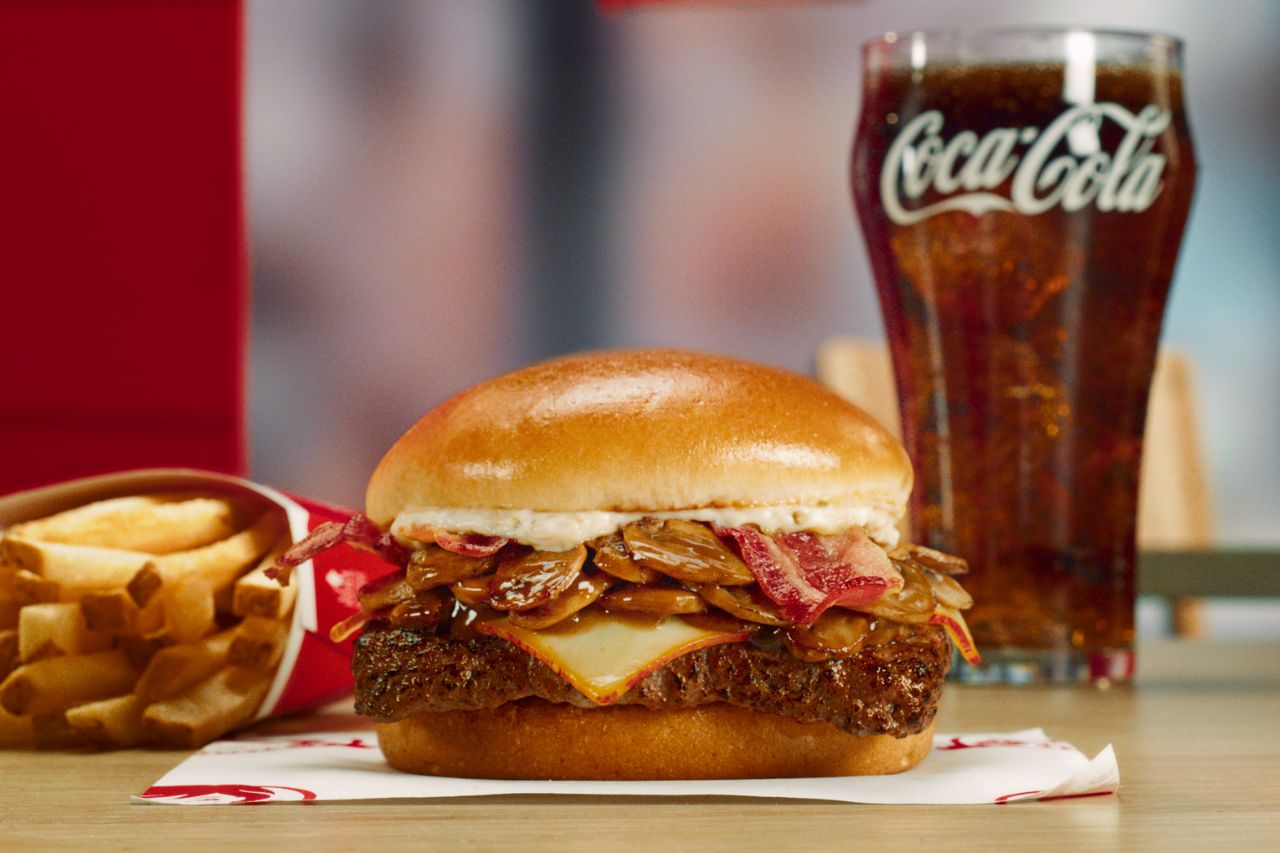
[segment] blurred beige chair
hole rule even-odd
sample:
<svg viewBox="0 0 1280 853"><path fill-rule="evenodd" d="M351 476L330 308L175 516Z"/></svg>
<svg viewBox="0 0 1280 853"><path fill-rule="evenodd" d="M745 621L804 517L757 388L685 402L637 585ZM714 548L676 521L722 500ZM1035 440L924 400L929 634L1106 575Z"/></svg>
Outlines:
<svg viewBox="0 0 1280 853"><path fill-rule="evenodd" d="M1150 401L1140 483L1137 534L1139 548L1170 551L1209 548L1213 542L1213 526L1196 422L1192 371L1186 356L1163 349L1159 354ZM868 411L898 435L902 434L890 359L884 342L842 336L824 341L816 355L818 377L842 396ZM1203 635L1201 600L1180 598L1171 601L1173 630L1177 635L1192 638Z"/></svg>

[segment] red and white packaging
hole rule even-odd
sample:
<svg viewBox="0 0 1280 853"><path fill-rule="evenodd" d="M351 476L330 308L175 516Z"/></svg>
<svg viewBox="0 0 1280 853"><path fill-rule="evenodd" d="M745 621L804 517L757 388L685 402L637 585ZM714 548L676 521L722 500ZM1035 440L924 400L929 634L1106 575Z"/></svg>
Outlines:
<svg viewBox="0 0 1280 853"><path fill-rule="evenodd" d="M258 714L259 719L305 711L350 694L353 684L350 667L353 639L333 643L328 636L329 627L359 610L358 591L365 583L395 568L370 554L340 544L295 567L290 582L298 587L291 625L281 663ZM322 522L347 520L353 512L287 494L266 486L228 475L188 469L146 469L85 478L0 497L0 528L111 497L160 492L198 492L230 496L243 504L281 512L285 516L290 543L297 543Z"/></svg>

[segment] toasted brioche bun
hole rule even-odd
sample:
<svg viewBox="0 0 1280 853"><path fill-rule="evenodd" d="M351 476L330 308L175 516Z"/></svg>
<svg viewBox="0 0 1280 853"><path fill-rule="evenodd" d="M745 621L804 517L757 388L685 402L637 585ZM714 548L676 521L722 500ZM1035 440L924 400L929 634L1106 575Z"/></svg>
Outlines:
<svg viewBox="0 0 1280 853"><path fill-rule="evenodd" d="M888 774L906 770L921 762L932 746L933 724L921 733L903 738L849 735L826 723L799 723L783 717L721 704L658 712L635 705L588 709L527 699L492 710L425 713L377 726L379 744L390 765L402 771L431 775L508 779L652 780L803 777Z"/></svg>
<svg viewBox="0 0 1280 853"><path fill-rule="evenodd" d="M725 357L675 350L637 350L590 353L546 362L485 382L448 400L421 419L386 454L369 481L366 497L367 516L385 527L403 510L421 508L529 509L543 511L672 511L713 507L850 504L876 506L900 517L913 481L910 462L898 441L871 417L821 385L800 375Z"/></svg>

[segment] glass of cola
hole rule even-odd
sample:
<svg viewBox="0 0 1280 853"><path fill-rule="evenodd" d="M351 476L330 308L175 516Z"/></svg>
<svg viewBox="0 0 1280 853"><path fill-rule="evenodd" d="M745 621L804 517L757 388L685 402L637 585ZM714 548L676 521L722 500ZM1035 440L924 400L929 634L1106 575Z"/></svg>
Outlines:
<svg viewBox="0 0 1280 853"><path fill-rule="evenodd" d="M905 441L917 475L910 516L914 540L968 558L972 572L965 584L977 601L968 618L985 663L956 671L961 680L1014 682L1128 680L1134 671L1135 522L1144 422L1164 307L1192 197L1196 168L1182 94L1181 43L1167 36L1124 32L1047 30L891 33L864 46L864 92L852 160L853 192L876 281L895 372Z"/></svg>

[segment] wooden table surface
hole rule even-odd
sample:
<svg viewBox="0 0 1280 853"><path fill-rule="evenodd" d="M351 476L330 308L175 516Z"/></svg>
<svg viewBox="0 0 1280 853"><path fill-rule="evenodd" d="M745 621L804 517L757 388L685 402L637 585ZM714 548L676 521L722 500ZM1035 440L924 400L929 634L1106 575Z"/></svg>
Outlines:
<svg viewBox="0 0 1280 853"><path fill-rule="evenodd" d="M0 752L0 850L61 848L151 850L230 848L254 844L310 851L417 848L452 850L485 849L629 850L644 847L709 850L864 849L921 847L991 849L1280 850L1280 645L1222 645L1170 642L1142 648L1138 683L1109 689L948 686L938 722L940 731L999 731L1038 726L1092 755L1109 742L1116 747L1123 782L1119 796L993 806L874 806L796 801L736 799L516 797L417 802L191 807L133 805L128 801L185 756L183 752L135 751L95 754Z"/></svg>

